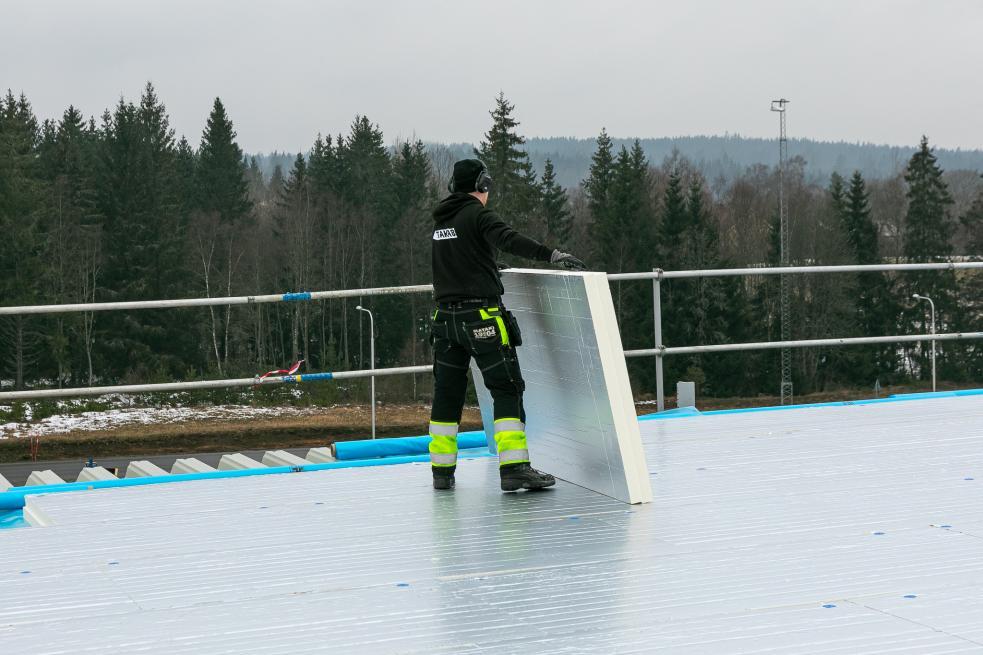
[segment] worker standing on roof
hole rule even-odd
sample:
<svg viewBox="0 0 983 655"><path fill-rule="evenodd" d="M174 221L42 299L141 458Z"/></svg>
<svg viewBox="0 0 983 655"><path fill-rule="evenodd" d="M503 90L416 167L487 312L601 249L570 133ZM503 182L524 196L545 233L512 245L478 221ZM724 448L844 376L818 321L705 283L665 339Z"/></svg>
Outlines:
<svg viewBox="0 0 983 655"><path fill-rule="evenodd" d="M524 385L515 348L521 343L514 319L502 304L501 296L504 292L495 258L497 249L529 259L558 264L573 270L584 270L586 265L574 256L547 247L511 229L487 204L492 181L485 164L476 158L455 162L448 195L433 212L432 261L434 296L437 306L432 319L434 394L430 425L430 451L434 489L453 489L457 455L457 435L466 394L468 365L473 356L494 401L494 425L502 490L537 489L555 485L554 477L531 468L525 433L525 413L521 402Z"/></svg>

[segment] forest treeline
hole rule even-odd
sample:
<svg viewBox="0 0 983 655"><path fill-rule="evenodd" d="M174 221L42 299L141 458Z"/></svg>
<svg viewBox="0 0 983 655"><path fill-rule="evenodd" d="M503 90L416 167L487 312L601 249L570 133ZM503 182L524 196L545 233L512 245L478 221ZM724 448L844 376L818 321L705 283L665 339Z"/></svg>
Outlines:
<svg viewBox="0 0 983 655"><path fill-rule="evenodd" d="M777 139L752 138L735 135L719 136L694 136L643 138L639 141L648 161L660 162L677 152L693 163L708 181L711 191L724 190L751 165L777 162L778 148ZM865 143L830 142L801 138L789 138L789 150L807 161L806 181L824 186L834 172L848 178L857 169L868 181L902 175L911 155L911 147ZM524 147L535 169L542 171L547 158L553 163L558 184L576 188L587 175L596 145L595 140L569 137L528 137ZM944 170L963 173L946 176L958 205L963 193L971 193L967 186L975 186L975 180L965 173L983 169L983 150L937 149L933 151ZM268 177L277 164L288 170L297 153L275 152L254 154L261 169ZM457 158L468 157L473 148L472 144L425 142L430 153L449 151ZM611 138L615 148L632 147L635 139Z"/></svg>
<svg viewBox="0 0 983 655"><path fill-rule="evenodd" d="M60 120L38 121L27 98L7 92L0 109L0 306L244 295L430 283L430 210L441 197L457 151L416 141L387 143L380 126L360 115L342 132L317 135L309 152L265 175L255 158L243 156L229 113L217 98L197 143L175 135L162 101L149 83L138 102L122 100L95 120L68 106ZM490 202L514 227L547 244L574 253L595 270L614 272L755 266L778 263L778 175L775 167L754 163L724 183L676 150L655 163L639 141L619 144L602 129L594 143L587 175L574 186L561 185L551 158L535 167L509 101L500 94L490 112L489 129L471 153L485 160L496 183ZM4 389L250 376L303 358L308 371L368 368L368 323L356 299L228 307L3 317L0 321L0 378ZM898 174L868 180L859 172L813 183L804 157L793 156L784 175L791 219L791 258L793 265L944 261L983 254L983 186L976 171L943 172L926 137ZM910 299L915 292L934 298L939 332L983 330L983 275L939 273L795 276L792 288L792 339L929 332L927 307ZM663 328L667 346L778 339L778 280L772 276L664 281ZM795 392L899 382L928 376L927 343L794 351ZM774 393L778 386L778 352L756 352L666 358L667 380L696 379L704 395ZM361 298L375 315L379 367L428 363L429 296L418 294ZM651 285L626 281L612 286L626 349L652 347ZM983 349L972 342L939 345L939 377L956 382L983 376ZM631 360L630 369L638 394L654 388L652 361ZM390 394L406 396L430 392L408 381L389 387Z"/></svg>

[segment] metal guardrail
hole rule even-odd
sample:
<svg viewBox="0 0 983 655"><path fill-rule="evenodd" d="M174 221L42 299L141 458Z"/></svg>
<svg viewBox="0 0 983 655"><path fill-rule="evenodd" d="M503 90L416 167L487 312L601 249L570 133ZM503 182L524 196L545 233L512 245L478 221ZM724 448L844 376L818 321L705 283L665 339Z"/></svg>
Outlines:
<svg viewBox="0 0 983 655"><path fill-rule="evenodd" d="M664 411L664 386L662 360L664 356L749 350L854 345L865 344L982 339L983 332L966 333L911 335L707 345L680 347L667 347L662 343L661 318L661 281L672 279L758 275L983 269L983 262L961 262L953 263L775 267L673 271L656 269L651 272L607 274L608 281L652 280L655 327L655 348L624 351L626 357L655 356L657 373L657 411ZM229 297L8 307L0 307L0 315L14 315L215 306L307 301L409 293L431 293L432 285L406 286ZM111 386L0 392L0 401L100 395L111 393L146 393L298 383L430 372L433 367L427 365L382 369L314 373L256 378L245 378L156 384Z"/></svg>
<svg viewBox="0 0 983 655"><path fill-rule="evenodd" d="M160 309L184 307L197 307L256 304L282 302L302 302L319 300L408 293L428 293L433 291L433 285L416 285L411 286L387 287L364 289L289 293L251 296L201 298L143 301L111 302L71 304L7 307L0 307L0 315L16 315L147 309Z"/></svg>
<svg viewBox="0 0 983 655"><path fill-rule="evenodd" d="M804 266L718 269L667 271L656 269L651 272L607 274L610 281L622 281L656 279L662 280L691 278L766 275L871 272L949 270L983 269L983 262L948 262L942 263L895 264L867 265Z"/></svg>
<svg viewBox="0 0 983 655"><path fill-rule="evenodd" d="M678 347L663 347L659 349L643 349L624 351L625 358L652 356L663 356L726 352L769 349L839 346L886 343L897 343L927 341L949 341L983 339L983 332L973 332L969 333L957 333L845 338L802 340L771 342L758 342Z"/></svg>
<svg viewBox="0 0 983 655"><path fill-rule="evenodd" d="M714 277L765 275L885 272L897 271L902 272L941 270L958 270L983 269L983 262L941 262L935 263L858 265L766 267L672 271L655 269L651 272L608 274L609 281L652 280L655 348L645 350L627 351L625 356L656 356L657 411L665 411L663 355L684 354L688 352L678 348L667 348L663 345L661 307L661 284L663 280ZM715 345L716 350L687 351L692 352L718 352L770 348L779 349L787 347L810 347L806 345L792 345L806 342L779 342ZM811 346L836 345L847 345L861 342L850 339L830 339L826 340L812 340ZM914 341L925 340L928 335L909 339L912 335L905 335L902 341ZM868 337L890 340L896 337ZM690 348L708 348L708 346L695 346ZM880 343L884 341L869 342Z"/></svg>
<svg viewBox="0 0 983 655"><path fill-rule="evenodd" d="M324 381L432 372L432 365L336 372L326 372L254 378L246 378L135 385L126 385L5 392L0 393L0 401L87 396L95 396L113 393L151 393L234 387L251 387Z"/></svg>

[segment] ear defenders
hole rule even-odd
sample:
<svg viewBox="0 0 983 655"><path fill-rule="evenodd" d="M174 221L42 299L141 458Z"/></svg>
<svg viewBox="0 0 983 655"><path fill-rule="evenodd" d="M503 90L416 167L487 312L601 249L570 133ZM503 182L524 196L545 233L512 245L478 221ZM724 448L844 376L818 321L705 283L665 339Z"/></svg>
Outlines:
<svg viewBox="0 0 983 655"><path fill-rule="evenodd" d="M483 193L490 191L492 184L492 179L484 165L477 178L476 177L475 186L476 191Z"/></svg>
<svg viewBox="0 0 983 655"><path fill-rule="evenodd" d="M484 163L481 162L482 167L475 181L475 191L482 193L489 192L492 185L492 179ZM452 193L456 191L456 188L453 176L452 176L447 184L448 191Z"/></svg>

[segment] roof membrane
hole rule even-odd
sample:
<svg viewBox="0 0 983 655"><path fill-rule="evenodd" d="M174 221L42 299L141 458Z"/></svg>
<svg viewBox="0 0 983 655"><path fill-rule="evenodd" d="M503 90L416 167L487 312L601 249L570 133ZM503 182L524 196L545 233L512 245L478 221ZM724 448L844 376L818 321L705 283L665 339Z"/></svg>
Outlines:
<svg viewBox="0 0 983 655"><path fill-rule="evenodd" d="M462 460L454 492L432 491L426 463L225 479L37 496L28 501L50 521L50 527L0 531L0 652L281 653L599 653L970 653L983 649L983 487L983 395L793 411L699 416L640 424L655 501L631 506L562 481L552 491L501 494L494 459Z"/></svg>

